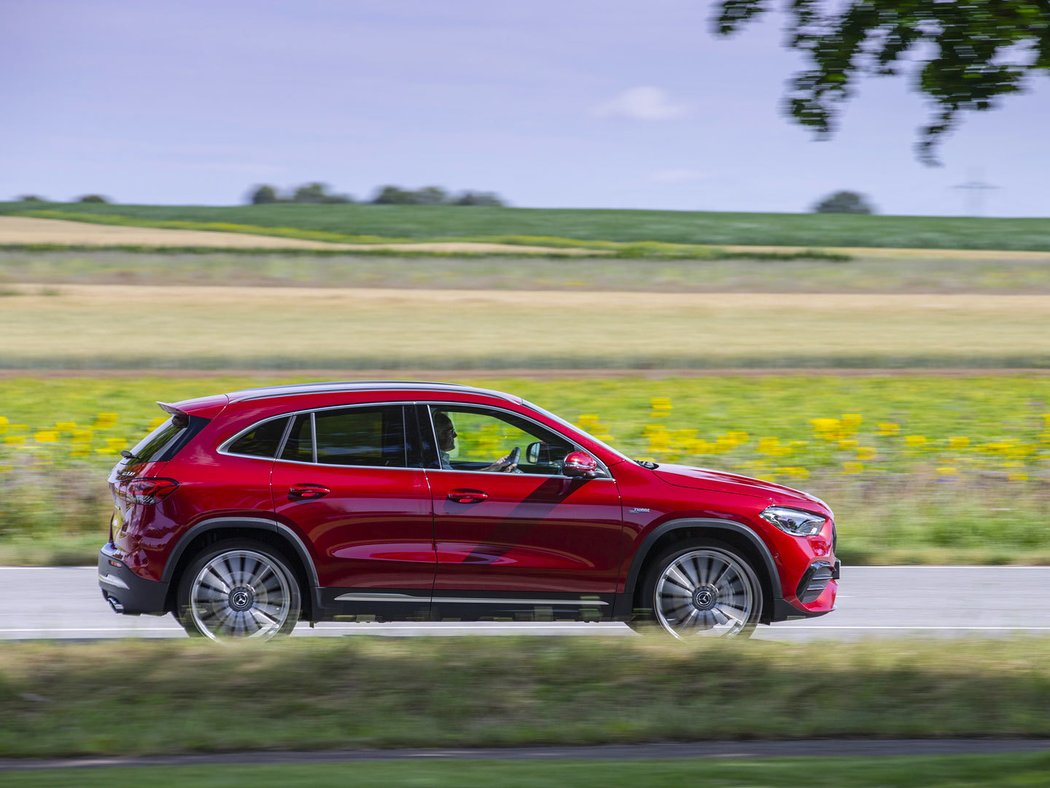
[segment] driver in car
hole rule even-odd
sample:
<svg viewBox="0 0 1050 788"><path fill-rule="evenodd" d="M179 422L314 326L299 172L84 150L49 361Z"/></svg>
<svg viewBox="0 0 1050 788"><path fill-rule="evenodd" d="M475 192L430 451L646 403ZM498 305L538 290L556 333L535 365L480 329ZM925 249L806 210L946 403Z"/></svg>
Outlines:
<svg viewBox="0 0 1050 788"><path fill-rule="evenodd" d="M450 453L454 450L456 445L455 440L457 436L451 417L446 412L436 411L433 416L437 438L441 468L448 470L454 470L450 458ZM487 472L516 472L520 449L515 448L511 453L485 467L471 470Z"/></svg>

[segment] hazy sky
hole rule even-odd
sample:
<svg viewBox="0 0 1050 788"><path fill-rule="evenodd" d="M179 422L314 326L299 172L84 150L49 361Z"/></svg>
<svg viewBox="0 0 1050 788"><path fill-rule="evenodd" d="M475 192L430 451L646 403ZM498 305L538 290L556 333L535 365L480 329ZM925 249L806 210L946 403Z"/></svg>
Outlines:
<svg viewBox="0 0 1050 788"><path fill-rule="evenodd" d="M845 188L866 192L883 214L968 214L965 192L951 187L980 177L999 188L985 193L985 215L1049 216L1050 80L1041 77L1029 94L1006 100L998 111L969 116L942 147L943 168L925 167L914 158L915 131L926 119L927 105L901 78L864 81L834 140L821 142L780 114L784 82L801 59L782 47L781 19L774 15L732 39L716 38L710 31L711 3L704 0L532 0L516 3L470 0L207 0L66 0L0 0L0 200L28 192L62 200L95 191L125 203L240 203L251 184L267 182L286 187L317 179L362 199L384 183L496 191L517 206L662 208L693 210L803 211L828 191Z"/></svg>

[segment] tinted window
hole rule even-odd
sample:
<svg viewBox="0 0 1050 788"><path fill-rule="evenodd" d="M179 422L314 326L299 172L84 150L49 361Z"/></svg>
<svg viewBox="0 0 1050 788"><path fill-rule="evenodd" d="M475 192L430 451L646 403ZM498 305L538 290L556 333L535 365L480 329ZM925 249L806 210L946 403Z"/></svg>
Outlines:
<svg viewBox="0 0 1050 788"><path fill-rule="evenodd" d="M176 415L169 419L158 427L135 446L131 453L135 455L133 462L139 461L143 463L153 460L161 461L171 459L180 448L208 422L203 419L191 419L181 415Z"/></svg>
<svg viewBox="0 0 1050 788"><path fill-rule="evenodd" d="M321 411L315 413L317 462L321 464L396 467L406 467L407 463L403 409L400 405L371 408L351 408L343 410Z"/></svg>
<svg viewBox="0 0 1050 788"><path fill-rule="evenodd" d="M281 455L281 459L303 462L313 462L313 446L310 413L296 415L287 441Z"/></svg>
<svg viewBox="0 0 1050 788"><path fill-rule="evenodd" d="M229 447L228 452L235 454L271 458L276 455L279 443L284 434L285 428L288 422L287 417L268 421L259 425L241 437Z"/></svg>

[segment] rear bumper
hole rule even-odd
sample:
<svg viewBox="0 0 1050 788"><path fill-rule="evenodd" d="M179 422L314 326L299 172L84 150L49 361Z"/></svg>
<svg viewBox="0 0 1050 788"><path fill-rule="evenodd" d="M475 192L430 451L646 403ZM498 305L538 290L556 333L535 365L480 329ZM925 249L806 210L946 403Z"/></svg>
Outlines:
<svg viewBox="0 0 1050 788"><path fill-rule="evenodd" d="M133 572L118 558L118 554L111 543L107 543L99 552L98 565L98 582L104 598L117 613L132 615L148 614L161 615L166 613L166 602L169 583L143 579Z"/></svg>

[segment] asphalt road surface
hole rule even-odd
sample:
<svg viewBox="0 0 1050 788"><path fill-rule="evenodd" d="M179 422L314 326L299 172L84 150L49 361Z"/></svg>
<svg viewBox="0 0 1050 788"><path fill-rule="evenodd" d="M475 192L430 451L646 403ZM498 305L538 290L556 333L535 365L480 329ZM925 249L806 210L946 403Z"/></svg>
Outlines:
<svg viewBox="0 0 1050 788"><path fill-rule="evenodd" d="M837 610L821 618L786 622L759 628L755 638L778 640L837 639L842 640L876 637L993 637L1019 633L1050 633L1050 607L1046 602L1050 586L1050 567L844 567ZM186 637L172 617L114 615L98 589L96 567L56 568L0 567L0 639L74 639ZM568 635L632 635L623 623L478 623L322 623L313 628L301 623L293 634L307 636L377 635L392 636L447 635L563 634Z"/></svg>

